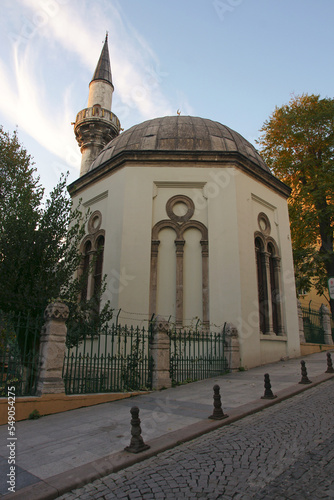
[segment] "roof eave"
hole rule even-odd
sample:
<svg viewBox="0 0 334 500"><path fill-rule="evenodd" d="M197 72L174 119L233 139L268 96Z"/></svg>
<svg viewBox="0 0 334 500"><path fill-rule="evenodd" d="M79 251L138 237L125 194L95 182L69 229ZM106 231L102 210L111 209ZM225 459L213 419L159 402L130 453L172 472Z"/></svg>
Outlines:
<svg viewBox="0 0 334 500"><path fill-rule="evenodd" d="M138 150L128 150L122 152L108 160L79 178L68 186L68 190L71 196L76 196L91 184L96 182L117 170L124 167L126 163L130 164L134 162L138 165L138 162L142 163L159 164L164 163L191 161L204 164L211 163L210 167L222 165L232 164L249 175L271 188L286 198L290 197L291 188L278 179L272 174L250 160L239 152L214 152L192 151Z"/></svg>

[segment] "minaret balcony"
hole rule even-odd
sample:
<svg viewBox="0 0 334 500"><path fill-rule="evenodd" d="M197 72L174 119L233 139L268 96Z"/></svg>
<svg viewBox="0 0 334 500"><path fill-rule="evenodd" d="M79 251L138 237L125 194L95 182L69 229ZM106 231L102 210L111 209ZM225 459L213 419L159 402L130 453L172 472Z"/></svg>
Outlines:
<svg viewBox="0 0 334 500"><path fill-rule="evenodd" d="M75 124L75 128L85 121L97 120L101 121L102 120L108 122L114 127L118 136L120 129L120 122L117 116L109 110L103 108L99 105L95 105L91 107L82 110L77 114Z"/></svg>

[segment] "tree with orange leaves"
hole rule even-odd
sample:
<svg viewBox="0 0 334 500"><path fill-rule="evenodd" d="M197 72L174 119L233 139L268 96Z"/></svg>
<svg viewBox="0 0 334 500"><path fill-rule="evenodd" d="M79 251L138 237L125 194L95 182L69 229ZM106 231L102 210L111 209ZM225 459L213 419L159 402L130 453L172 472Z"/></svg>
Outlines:
<svg viewBox="0 0 334 500"><path fill-rule="evenodd" d="M262 134L258 141L260 152L274 174L292 189L291 196L288 200L297 289L309 291L313 284L319 295L323 295L327 288L328 279L334 276L334 242L333 238L334 222L334 99L327 98L321 99L319 95L310 95L304 94L300 96L293 96L288 104L276 109L264 124L261 130ZM330 299L332 316L334 319L334 300Z"/></svg>

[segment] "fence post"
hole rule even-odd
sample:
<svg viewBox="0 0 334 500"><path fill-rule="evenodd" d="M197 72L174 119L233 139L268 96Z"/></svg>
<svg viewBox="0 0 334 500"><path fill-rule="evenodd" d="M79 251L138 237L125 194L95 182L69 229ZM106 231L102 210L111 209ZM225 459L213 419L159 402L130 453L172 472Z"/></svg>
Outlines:
<svg viewBox="0 0 334 500"><path fill-rule="evenodd" d="M65 393L65 389L64 382L62 378L62 372L65 350L65 344L67 329L65 323L69 314L69 309L62 301L58 300L53 303L49 304L45 310L44 315L45 322L41 332L40 349L40 362L37 386L37 395L40 396L47 394Z"/></svg>
<svg viewBox="0 0 334 500"><path fill-rule="evenodd" d="M162 316L157 316L154 321L153 326L153 337L151 347L151 353L153 360L153 364L152 385L153 389L157 390L171 387L170 368L170 339L168 334L169 328L168 322Z"/></svg>
<svg viewBox="0 0 334 500"><path fill-rule="evenodd" d="M331 323L330 312L327 306L323 304L322 304L319 310L320 316L321 314L322 327L324 331L324 343L330 345L334 343L333 341L331 327Z"/></svg>
<svg viewBox="0 0 334 500"><path fill-rule="evenodd" d="M240 367L241 362L240 357L240 347L237 328L231 323L225 323L225 333L226 337L225 338L227 345L227 349L229 353L230 360L228 368L232 371L237 371Z"/></svg>
<svg viewBox="0 0 334 500"><path fill-rule="evenodd" d="M299 300L297 298L298 321L299 327L299 333L300 343L304 343L306 342L305 338L304 329L303 314L301 304Z"/></svg>

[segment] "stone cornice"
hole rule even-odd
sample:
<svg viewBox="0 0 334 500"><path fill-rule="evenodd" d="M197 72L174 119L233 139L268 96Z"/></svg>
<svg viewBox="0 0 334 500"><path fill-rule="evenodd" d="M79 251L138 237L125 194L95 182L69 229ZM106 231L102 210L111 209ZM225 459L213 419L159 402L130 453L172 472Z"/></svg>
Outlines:
<svg viewBox="0 0 334 500"><path fill-rule="evenodd" d="M228 152L178 151L136 150L122 152L98 167L88 172L72 183L68 187L69 193L73 196L77 195L86 188L117 170L126 166L148 166L152 167L167 166L184 166L179 164L185 163L185 168L208 167L206 168L225 167L235 167L266 185L287 199L291 192L290 188L274 176L238 152Z"/></svg>

